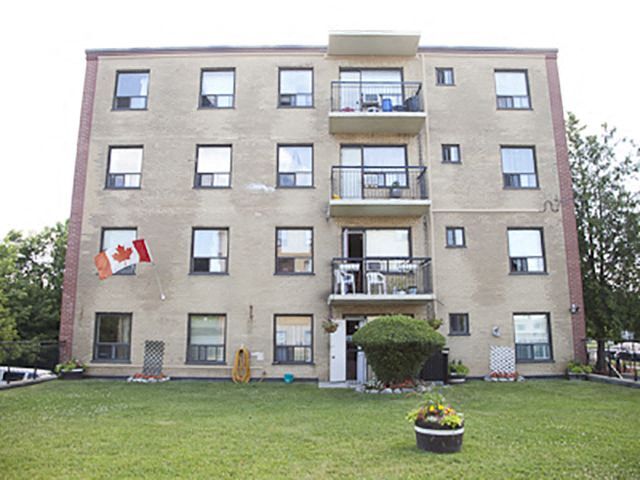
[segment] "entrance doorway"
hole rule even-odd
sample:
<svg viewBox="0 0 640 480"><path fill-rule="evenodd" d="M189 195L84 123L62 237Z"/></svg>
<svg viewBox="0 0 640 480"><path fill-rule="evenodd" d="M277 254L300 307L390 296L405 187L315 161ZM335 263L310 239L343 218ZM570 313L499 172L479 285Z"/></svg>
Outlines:
<svg viewBox="0 0 640 480"><path fill-rule="evenodd" d="M363 351L353 343L352 336L366 323L366 319L362 317L346 317L346 381L354 381L358 383L364 383L367 379L366 359Z"/></svg>

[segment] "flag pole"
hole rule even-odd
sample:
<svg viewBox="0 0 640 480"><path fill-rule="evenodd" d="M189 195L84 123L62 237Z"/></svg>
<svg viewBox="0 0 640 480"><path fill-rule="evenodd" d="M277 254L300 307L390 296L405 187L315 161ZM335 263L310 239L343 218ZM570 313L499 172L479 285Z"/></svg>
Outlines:
<svg viewBox="0 0 640 480"><path fill-rule="evenodd" d="M154 276L160 292L160 298L163 302L166 298L166 296L164 292L158 275L156 270L156 266L155 262L152 261L151 263Z"/></svg>

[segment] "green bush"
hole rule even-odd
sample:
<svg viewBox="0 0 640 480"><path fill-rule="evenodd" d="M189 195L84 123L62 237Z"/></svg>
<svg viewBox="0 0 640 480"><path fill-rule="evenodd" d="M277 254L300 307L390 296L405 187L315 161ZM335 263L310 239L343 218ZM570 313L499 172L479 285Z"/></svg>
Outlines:
<svg viewBox="0 0 640 480"><path fill-rule="evenodd" d="M572 361L571 360L568 364L567 369L569 373L580 374L588 374L592 373L592 368L590 365L586 364L582 364L578 362Z"/></svg>
<svg viewBox="0 0 640 480"><path fill-rule="evenodd" d="M386 385L399 384L405 381L414 379L418 374L426 360L434 353L444 346L445 340L443 336L437 332L423 320L416 319L403 315L393 315L378 318L366 324L353 335L353 342L364 350L368 361L379 381Z"/></svg>

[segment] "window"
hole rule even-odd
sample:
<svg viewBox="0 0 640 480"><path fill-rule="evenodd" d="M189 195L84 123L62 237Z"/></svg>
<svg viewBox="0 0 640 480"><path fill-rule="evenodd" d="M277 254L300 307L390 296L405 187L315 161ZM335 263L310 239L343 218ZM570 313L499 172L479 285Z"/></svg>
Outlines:
<svg viewBox="0 0 640 480"><path fill-rule="evenodd" d="M309 274L313 273L313 230L310 228L276 228L276 274Z"/></svg>
<svg viewBox="0 0 640 480"><path fill-rule="evenodd" d="M308 315L275 315L275 363L311 363L313 358L312 337L312 316Z"/></svg>
<svg viewBox="0 0 640 480"><path fill-rule="evenodd" d="M469 335L469 317L467 313L453 313L449 315L449 335Z"/></svg>
<svg viewBox="0 0 640 480"><path fill-rule="evenodd" d="M197 146L196 171L195 188L221 188L230 187L231 183L231 146Z"/></svg>
<svg viewBox="0 0 640 480"><path fill-rule="evenodd" d="M278 187L285 187L289 188L300 187L313 187L313 147L309 145L283 145L278 147Z"/></svg>
<svg viewBox="0 0 640 480"><path fill-rule="evenodd" d="M453 68L436 68L436 85L454 85L454 72Z"/></svg>
<svg viewBox="0 0 640 480"><path fill-rule="evenodd" d="M344 199L355 198L371 198L388 197L392 195L391 188L402 198L404 191L398 189L406 189L409 184L407 165L407 157L406 146L380 145L373 146L353 145L346 145L341 147L341 162L338 181L340 197Z"/></svg>
<svg viewBox="0 0 640 480"><path fill-rule="evenodd" d="M552 352L550 338L549 317L549 313L537 313L533 314L513 314L516 350L516 361L523 362L548 361L552 359Z"/></svg>
<svg viewBox="0 0 640 480"><path fill-rule="evenodd" d="M228 271L228 229L212 228L201 229L193 229L191 269L191 273L210 274L226 274Z"/></svg>
<svg viewBox="0 0 640 480"><path fill-rule="evenodd" d="M94 345L94 360L98 361L113 362L126 362L130 360L130 345L131 323L132 314L128 313L98 313L96 316L96 325Z"/></svg>
<svg viewBox="0 0 640 480"><path fill-rule="evenodd" d="M279 98L278 105L281 107L313 107L313 69L280 69L279 74Z"/></svg>
<svg viewBox="0 0 640 480"><path fill-rule="evenodd" d="M463 227L446 227L446 246L452 248L458 248L466 246L465 237L465 232Z"/></svg>
<svg viewBox="0 0 640 480"><path fill-rule="evenodd" d="M202 70L201 83L200 108L234 108L235 70L230 69L224 70Z"/></svg>
<svg viewBox="0 0 640 480"><path fill-rule="evenodd" d="M531 109L530 102L527 71L495 71L495 75L497 102L498 109Z"/></svg>
<svg viewBox="0 0 640 480"><path fill-rule="evenodd" d="M406 85L407 89L402 86L402 69L341 69L338 90L333 90L333 109L348 112L357 111L376 112L381 110L386 111L390 107L392 111L421 111L422 107L420 98L416 90Z"/></svg>
<svg viewBox="0 0 640 480"><path fill-rule="evenodd" d="M122 245L127 242L131 242L137 238L137 232L135 228L104 228L102 231L102 236L100 250L102 251ZM113 274L115 275L131 275L135 274L135 265L131 265Z"/></svg>
<svg viewBox="0 0 640 480"><path fill-rule="evenodd" d="M443 144L442 147L442 163L461 163L460 145L456 144Z"/></svg>
<svg viewBox="0 0 640 480"><path fill-rule="evenodd" d="M113 189L127 189L140 187L142 158L143 154L143 147L110 147L109 154L106 188Z"/></svg>
<svg viewBox="0 0 640 480"><path fill-rule="evenodd" d="M113 107L116 110L141 110L147 108L147 102L149 78L149 71L143 72L117 72L116 89Z"/></svg>
<svg viewBox="0 0 640 480"><path fill-rule="evenodd" d="M504 184L505 188L524 189L538 187L534 147L502 147L501 151L502 167Z"/></svg>
<svg viewBox="0 0 640 480"><path fill-rule="evenodd" d="M545 262L543 246L543 237L541 229L508 229L508 244L510 264L510 271L514 273L541 273L545 272Z"/></svg>
<svg viewBox="0 0 640 480"><path fill-rule="evenodd" d="M225 315L191 314L189 318L188 346L187 359L188 363L224 363L225 359L225 329L226 319Z"/></svg>
<svg viewBox="0 0 640 480"><path fill-rule="evenodd" d="M407 258L411 256L410 247L410 229L365 229L365 257L400 257Z"/></svg>

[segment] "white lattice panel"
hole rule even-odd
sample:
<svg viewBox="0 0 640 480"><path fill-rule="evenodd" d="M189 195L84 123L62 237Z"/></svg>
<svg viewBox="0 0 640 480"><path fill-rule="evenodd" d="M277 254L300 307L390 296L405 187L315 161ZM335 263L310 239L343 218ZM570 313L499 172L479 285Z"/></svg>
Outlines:
<svg viewBox="0 0 640 480"><path fill-rule="evenodd" d="M490 370L492 374L515 374L516 370L515 349L511 347L501 346L491 346L490 355Z"/></svg>

